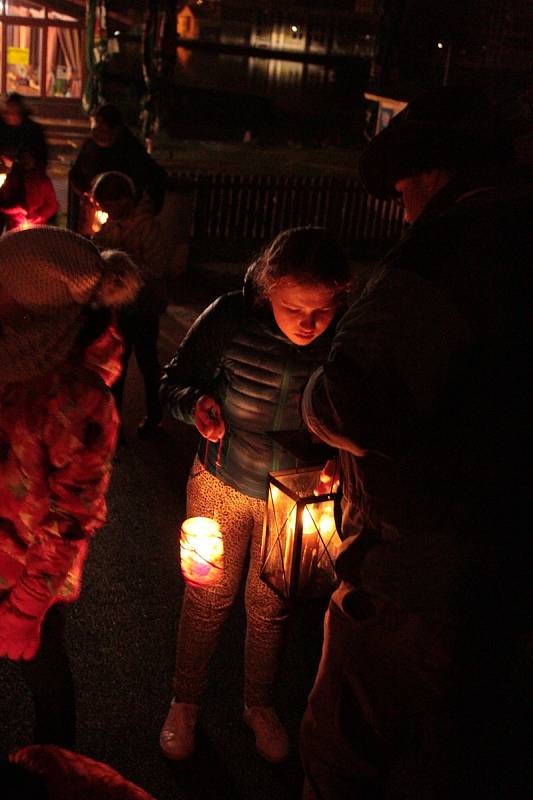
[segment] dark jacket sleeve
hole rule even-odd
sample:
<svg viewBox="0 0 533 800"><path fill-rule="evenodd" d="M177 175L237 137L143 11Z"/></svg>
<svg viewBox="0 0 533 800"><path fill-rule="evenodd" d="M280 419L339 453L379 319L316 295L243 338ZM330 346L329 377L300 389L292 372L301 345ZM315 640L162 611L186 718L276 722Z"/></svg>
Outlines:
<svg viewBox="0 0 533 800"><path fill-rule="evenodd" d="M163 206L167 187L167 177L164 168L155 161L149 154L145 152L146 162L146 181L145 185L146 191L151 200L153 213L156 215L160 212Z"/></svg>
<svg viewBox="0 0 533 800"><path fill-rule="evenodd" d="M91 139L86 139L82 144L74 162L70 170L69 177L70 182L75 191L80 194L89 190L92 176L94 173L94 166L92 169L88 166L95 157L94 150L94 145Z"/></svg>
<svg viewBox="0 0 533 800"><path fill-rule="evenodd" d="M241 293L237 292L221 296L203 312L191 327L170 363L164 369L160 391L161 400L168 410L176 419L194 425L194 407L198 398L203 394L213 394L216 398L216 382L221 373L224 348L243 313L243 298Z"/></svg>
<svg viewBox="0 0 533 800"><path fill-rule="evenodd" d="M303 412L306 423L313 432L329 444L360 456L371 450L395 458L411 446L425 420L430 418L446 380L452 353L469 339L469 331L464 321L438 290L425 281L408 272L384 270L364 294L348 311L339 324L328 359L323 369L314 374L304 393Z"/></svg>
<svg viewBox="0 0 533 800"><path fill-rule="evenodd" d="M137 137L130 131L126 129L122 137L117 144L121 151L122 159L127 152L127 160L129 167L127 173L134 181L141 192L145 190L151 201L152 211L156 216L162 209L166 192L167 178L164 168L151 157Z"/></svg>

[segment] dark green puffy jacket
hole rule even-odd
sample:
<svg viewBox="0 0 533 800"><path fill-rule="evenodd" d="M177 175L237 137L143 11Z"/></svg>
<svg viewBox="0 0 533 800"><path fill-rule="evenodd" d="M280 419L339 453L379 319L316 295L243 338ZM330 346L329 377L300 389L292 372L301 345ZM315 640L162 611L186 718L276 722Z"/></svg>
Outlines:
<svg viewBox="0 0 533 800"><path fill-rule="evenodd" d="M222 295L203 312L190 329L174 357L164 370L161 391L162 400L176 419L193 425L194 405L201 394L211 394L221 406L226 429L222 447L220 467L216 465L219 444L202 439L199 446L199 456L209 470L227 484L250 496L265 499L268 471L291 468L296 465L295 457L274 442L268 432L305 430L300 411L301 394L311 373L325 360L331 343L334 323L319 337L306 347L293 344L278 328L269 306L257 306L246 290Z"/></svg>

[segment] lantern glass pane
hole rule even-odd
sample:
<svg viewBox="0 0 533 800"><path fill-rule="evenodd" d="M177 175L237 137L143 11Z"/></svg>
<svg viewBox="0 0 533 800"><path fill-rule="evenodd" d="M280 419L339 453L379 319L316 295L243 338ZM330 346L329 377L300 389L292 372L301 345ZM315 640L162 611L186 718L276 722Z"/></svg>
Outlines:
<svg viewBox="0 0 533 800"><path fill-rule="evenodd" d="M269 577L269 581L273 587L284 596L288 596L292 567L292 556L296 510L296 505L293 499L275 486L270 484L267 502L263 548L263 570Z"/></svg>
<svg viewBox="0 0 533 800"><path fill-rule="evenodd" d="M301 593L309 593L315 595L319 595L327 591L336 580L334 563L341 541L336 529L334 515L334 500L327 500L305 505L302 517L302 535L301 564L299 580L299 588Z"/></svg>
<svg viewBox="0 0 533 800"><path fill-rule="evenodd" d="M320 469L309 469L301 471L288 471L272 474L269 484L264 527L261 576L271 587L287 599L297 595L320 596L331 590L336 581L334 562L341 541L336 530L334 518L334 502L331 495L316 495L320 473Z"/></svg>

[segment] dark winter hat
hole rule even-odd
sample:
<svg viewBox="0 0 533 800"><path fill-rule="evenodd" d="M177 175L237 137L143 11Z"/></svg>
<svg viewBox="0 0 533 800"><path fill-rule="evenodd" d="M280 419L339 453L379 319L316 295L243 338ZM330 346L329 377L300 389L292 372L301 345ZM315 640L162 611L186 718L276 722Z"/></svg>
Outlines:
<svg viewBox="0 0 533 800"><path fill-rule="evenodd" d="M461 171L475 170L487 165L496 165L511 161L513 157L513 148L495 109L481 91L470 87L450 87L425 91L412 101L405 109L392 119L388 126L373 139L360 158L359 167L361 181L369 193L379 198L385 199L393 195L395 183L400 179L433 169L449 169Z"/></svg>
<svg viewBox="0 0 533 800"><path fill-rule="evenodd" d="M137 268L126 254L111 250L102 253L87 239L70 231L53 227L43 226L6 233L0 239L0 286L21 311L12 318L0 319L0 381L6 383L29 379L54 368L69 356L84 325L86 306L111 307L130 302L135 298L141 282Z"/></svg>

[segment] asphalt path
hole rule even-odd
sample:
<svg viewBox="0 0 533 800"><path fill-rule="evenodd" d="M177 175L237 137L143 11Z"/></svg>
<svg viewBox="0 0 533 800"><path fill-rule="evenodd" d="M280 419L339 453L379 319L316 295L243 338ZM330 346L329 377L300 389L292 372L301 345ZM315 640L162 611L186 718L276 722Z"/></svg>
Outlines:
<svg viewBox="0 0 533 800"><path fill-rule="evenodd" d="M290 760L282 765L270 765L256 754L252 733L242 723L244 616L241 594L226 625L212 662L210 684L201 710L197 753L187 762L177 765L165 759L158 747L159 731L168 709L175 643L175 629L184 588L178 565L178 531L183 518L186 477L198 442L193 428L167 419L159 439L145 442L137 438L135 428L143 413L142 383L133 360L128 376L125 399L125 426L128 443L117 455L108 497L109 515L107 524L95 537L87 564L81 598L69 611L68 640L78 694L78 750L109 764L161 800L202 800L206 798L225 800L292 800L300 797L303 777L297 751L298 727L320 655L324 602L302 605L293 611L278 687L277 708L288 729L293 748ZM32 706L16 664L0 659L0 751L2 755L32 741ZM168 360L191 321L216 291L208 283L183 292L179 305L170 308L161 321L160 350L162 363Z"/></svg>

